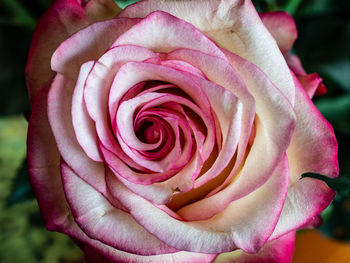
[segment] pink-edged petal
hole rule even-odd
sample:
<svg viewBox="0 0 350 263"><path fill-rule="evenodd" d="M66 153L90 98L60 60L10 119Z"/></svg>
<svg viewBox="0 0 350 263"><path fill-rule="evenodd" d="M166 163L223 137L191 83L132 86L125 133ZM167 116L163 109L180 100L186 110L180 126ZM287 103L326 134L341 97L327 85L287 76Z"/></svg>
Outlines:
<svg viewBox="0 0 350 263"><path fill-rule="evenodd" d="M205 75L197 68L186 62L179 60L164 60L166 61L162 61L161 64L170 67L172 67L179 70L187 72L202 78L205 78Z"/></svg>
<svg viewBox="0 0 350 263"><path fill-rule="evenodd" d="M119 46L109 50L99 59L90 73L86 82L84 93L84 97L89 114L96 123L96 128L99 139L105 147L116 154L118 154L120 148L117 143L111 130L109 127L110 123L108 119L108 102L111 85L115 74L123 64L127 63L129 60L136 61L141 61L153 57L159 57L151 51L141 47L125 45L127 46ZM113 119L112 121L112 127L113 125Z"/></svg>
<svg viewBox="0 0 350 263"><path fill-rule="evenodd" d="M106 198L85 182L67 165L63 162L61 169L63 184L67 200L71 208L76 222L89 237L100 241L108 245L123 251L141 255L154 255L177 252L174 248L168 246L152 235L136 222L128 213L113 206L108 202Z"/></svg>
<svg viewBox="0 0 350 263"><path fill-rule="evenodd" d="M153 11L160 10L167 12L190 23L203 32L219 46L233 52L257 65L285 95L294 106L294 84L285 60L278 47L275 41L262 22L251 1L232 0L232 1L209 0L197 1L177 1L173 0L167 1L147 0L139 2L124 9L120 15L122 17L145 17ZM213 53L208 53L202 47L199 50L209 54L217 55ZM180 47L187 47L183 45Z"/></svg>
<svg viewBox="0 0 350 263"><path fill-rule="evenodd" d="M323 181L312 178L303 178L290 186L280 218L272 235L271 234L270 240L277 238L284 234L302 227L310 222L314 222L316 216L320 214L331 202L334 199L336 192L328 187Z"/></svg>
<svg viewBox="0 0 350 263"><path fill-rule="evenodd" d="M151 203L133 193L115 179L114 174L108 173L106 179L109 185L114 187L109 189L113 195L128 209L133 217L150 232L171 246L181 250L187 250L205 253L218 253L231 251L238 248L251 252L256 252L262 247L271 234L274 228L282 208L288 185L288 164L285 157L269 181L257 190L244 198L237 200L229 205L225 210L211 218L206 220L184 222L173 218L164 211L160 210ZM257 209L256 204L258 200L265 209Z"/></svg>
<svg viewBox="0 0 350 263"><path fill-rule="evenodd" d="M283 54L286 54L292 47L294 43L297 38L298 34L295 22L293 18L287 13L283 11L276 11L274 12L264 12L259 14L262 21L265 26L269 31L273 37L276 41L278 46Z"/></svg>
<svg viewBox="0 0 350 263"><path fill-rule="evenodd" d="M139 19L116 18L116 19L109 20L95 23L77 32L61 44L54 53L51 60L51 66L53 70L66 76L75 79L82 64L88 61L97 59L103 55L117 37L129 29L137 23Z"/></svg>
<svg viewBox="0 0 350 263"><path fill-rule="evenodd" d="M45 83L49 81L54 76L54 72L51 71L50 64L51 56L60 43L66 39L72 34L82 28L89 24L79 0L56 0L53 3L39 20L35 29L28 57L27 64L25 69L27 86L31 103L33 105L35 97Z"/></svg>
<svg viewBox="0 0 350 263"><path fill-rule="evenodd" d="M72 106L72 95L75 84L71 79L67 78L60 74L57 74L52 84L48 97L48 111L49 121L61 156L82 178L101 192L104 193L106 189L104 178L104 168L102 163L96 162L89 158L79 144L75 134L72 122L71 110Z"/></svg>
<svg viewBox="0 0 350 263"><path fill-rule="evenodd" d="M85 103L83 98L83 94L85 83L87 77L94 65L93 61L86 63L82 65L76 85L73 93L72 104L72 121L75 132L76 137L80 145L84 150L87 155L92 159L96 161L103 161L98 147L99 142L97 137L96 130L93 120L90 117L87 111Z"/></svg>
<svg viewBox="0 0 350 263"><path fill-rule="evenodd" d="M313 73L303 76L299 76L298 79L301 84L306 91L309 97L312 98L315 94L318 95L324 95L326 92L326 88L323 84L322 80L317 73Z"/></svg>
<svg viewBox="0 0 350 263"><path fill-rule="evenodd" d="M161 143L161 140L154 143L147 143L143 142L138 138L134 129L134 117L136 109L141 106L145 103L166 95L153 92L151 92L136 97L123 102L119 105L116 116L117 121L116 122L119 134L124 142L129 146L137 150L141 150L145 151L149 150L153 150L159 147Z"/></svg>
<svg viewBox="0 0 350 263"><path fill-rule="evenodd" d="M288 158L290 162L291 176L291 184L297 181L303 173L310 172L322 174L331 177L337 177L339 170L337 158L337 142L332 128L328 121L324 118L315 106L295 76L296 94L296 101L295 110L297 121L290 145L287 151Z"/></svg>
<svg viewBox="0 0 350 263"><path fill-rule="evenodd" d="M218 47L211 41L200 31L191 24L177 18L167 13L160 11L155 11L142 20L141 22L126 32L115 41L112 46L116 46L126 44L132 44L142 46L157 52L169 52L178 48L189 48L202 51L205 53L211 54L223 58L224 56Z"/></svg>
<svg viewBox="0 0 350 263"><path fill-rule="evenodd" d="M239 250L229 253L224 253L218 256L214 262L215 263L290 263L292 259L294 248L295 232L291 232L275 240L266 243L258 253L254 254L249 254Z"/></svg>

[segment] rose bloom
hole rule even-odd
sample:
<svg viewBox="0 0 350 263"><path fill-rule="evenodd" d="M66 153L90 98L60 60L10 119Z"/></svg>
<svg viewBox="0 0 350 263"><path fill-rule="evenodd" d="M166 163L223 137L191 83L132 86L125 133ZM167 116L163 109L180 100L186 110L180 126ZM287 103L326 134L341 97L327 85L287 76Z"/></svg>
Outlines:
<svg viewBox="0 0 350 263"><path fill-rule="evenodd" d="M27 82L32 108L28 134L28 159L31 182L48 229L64 233L72 237L84 251L87 261L92 262L291 262L295 233L300 228L317 226L320 222L319 213L329 205L335 194L324 182L311 178L300 178L303 173L310 172L336 177L338 173L336 140L332 128L310 101L314 93L324 93L325 89L317 74L306 74L297 57L288 53L298 35L292 18L284 12L258 14L250 0L157 1L151 0L138 2L122 11L110 0L56 0L40 20L35 31L26 68Z"/></svg>

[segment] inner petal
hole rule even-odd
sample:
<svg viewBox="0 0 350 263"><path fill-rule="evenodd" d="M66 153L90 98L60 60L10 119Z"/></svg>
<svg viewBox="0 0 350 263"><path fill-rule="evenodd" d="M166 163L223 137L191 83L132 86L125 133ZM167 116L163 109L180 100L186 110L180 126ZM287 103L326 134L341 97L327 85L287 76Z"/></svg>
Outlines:
<svg viewBox="0 0 350 263"><path fill-rule="evenodd" d="M148 118L147 119L142 121L135 129L137 138L146 143L150 143L153 144L160 140L160 135L161 131L160 130L161 128L159 124L154 122L152 119Z"/></svg>

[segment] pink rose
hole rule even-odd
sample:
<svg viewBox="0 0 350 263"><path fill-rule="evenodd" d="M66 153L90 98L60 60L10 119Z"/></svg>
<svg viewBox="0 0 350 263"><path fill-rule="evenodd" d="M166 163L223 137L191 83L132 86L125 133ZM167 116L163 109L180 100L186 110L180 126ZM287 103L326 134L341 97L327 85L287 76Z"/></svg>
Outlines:
<svg viewBox="0 0 350 263"><path fill-rule="evenodd" d="M291 262L295 230L319 224L319 214L333 199L334 193L324 182L310 178L299 179L304 172L311 172L336 177L338 172L336 139L331 127L315 107L295 74L289 68L285 58L296 37L294 20L285 13L262 13L262 21L250 1L227 0L185 1L142 1L121 11L111 0L92 0L88 2L75 0L56 0L40 20L34 35L26 70L29 93L33 109L28 131L28 159L31 179L47 228L70 235L84 250L88 262L228 262Z"/></svg>

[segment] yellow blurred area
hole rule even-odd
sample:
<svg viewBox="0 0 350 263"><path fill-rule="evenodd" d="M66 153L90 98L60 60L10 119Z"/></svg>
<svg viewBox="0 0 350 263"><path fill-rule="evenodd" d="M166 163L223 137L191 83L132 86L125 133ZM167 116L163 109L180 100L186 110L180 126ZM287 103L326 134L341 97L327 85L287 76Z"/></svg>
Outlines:
<svg viewBox="0 0 350 263"><path fill-rule="evenodd" d="M295 249L292 263L350 263L350 244L339 242L326 237L314 230L308 230L310 231L303 232L296 235Z"/></svg>

